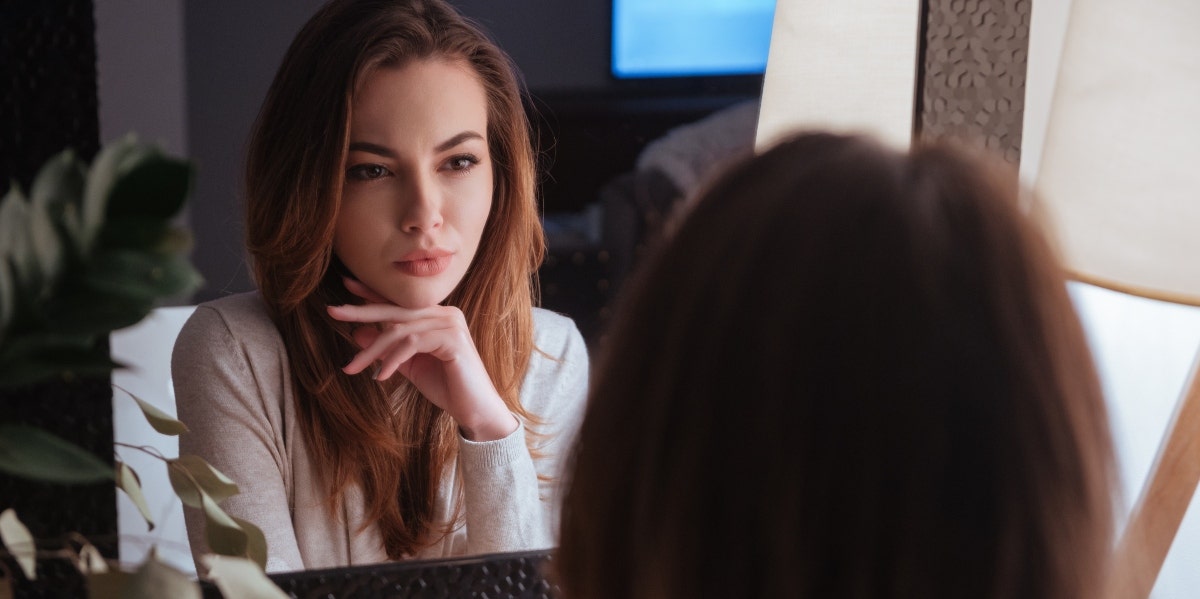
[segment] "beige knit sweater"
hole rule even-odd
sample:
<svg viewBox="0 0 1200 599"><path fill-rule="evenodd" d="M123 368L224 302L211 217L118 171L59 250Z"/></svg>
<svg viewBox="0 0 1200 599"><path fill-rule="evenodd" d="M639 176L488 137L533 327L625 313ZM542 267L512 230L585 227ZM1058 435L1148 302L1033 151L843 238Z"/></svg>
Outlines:
<svg viewBox="0 0 1200 599"><path fill-rule="evenodd" d="M222 503L228 513L256 524L264 531L269 549L268 572L374 563L387 560L377 528L365 519L363 498L357 486L348 491L338 518L331 518L324 502L324 491L298 425L289 366L282 340L256 292L225 297L199 306L181 331L173 352L172 371L179 417L191 430L180 437L180 453L199 455L236 482L241 492ZM458 484L462 487L466 523L415 557L426 558L549 548L556 543L557 513L555 482L561 480L559 465L582 416L587 388L588 361L585 344L571 319L535 308L535 346L547 355L534 351L521 391L523 405L546 424L539 426L545 440L538 450L545 456L534 461L526 445L524 425L502 440L475 443L460 437L458 460L446 471L438 496L439 521L449 521ZM187 529L194 556L207 551L200 510L187 509ZM539 474L552 478L539 483Z"/></svg>

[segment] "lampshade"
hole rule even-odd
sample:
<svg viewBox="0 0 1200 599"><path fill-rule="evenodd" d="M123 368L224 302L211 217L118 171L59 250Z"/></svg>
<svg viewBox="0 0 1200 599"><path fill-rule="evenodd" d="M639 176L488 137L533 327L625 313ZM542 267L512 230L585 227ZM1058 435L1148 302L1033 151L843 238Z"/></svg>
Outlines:
<svg viewBox="0 0 1200 599"><path fill-rule="evenodd" d="M755 147L761 150L789 133L806 128L871 134L895 146L906 148L912 139L914 91L916 87L920 0L779 0L776 8Z"/></svg>
<svg viewBox="0 0 1200 599"><path fill-rule="evenodd" d="M1152 0L1134 3L1127 0L1074 0L1036 185L1037 207L1054 231L1067 266L1078 279L1096 285L1156 299L1200 305L1200 0Z"/></svg>
<svg viewBox="0 0 1200 599"><path fill-rule="evenodd" d="M1200 306L1200 34L1200 3L1195 0L1073 0L1036 185L1036 210L1050 226L1067 267L1081 281L1137 295ZM1200 382L1195 367L1159 448L1159 452L1116 549L1109 580L1111 597L1140 599L1149 595L1200 479Z"/></svg>

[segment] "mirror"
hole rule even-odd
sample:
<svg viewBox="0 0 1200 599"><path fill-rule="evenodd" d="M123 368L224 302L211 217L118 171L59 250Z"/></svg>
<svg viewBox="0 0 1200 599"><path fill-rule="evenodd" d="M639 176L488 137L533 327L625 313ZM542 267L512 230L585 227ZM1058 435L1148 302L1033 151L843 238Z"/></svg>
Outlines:
<svg viewBox="0 0 1200 599"><path fill-rule="evenodd" d="M280 58L294 33L320 3L314 0L245 3L234 0L187 3L178 0L125 9L103 1L96 6L100 55L102 140L132 128L197 161L200 175L190 208L197 243L196 262L209 281L196 302L252 288L242 261L239 180L245 137ZM646 85L619 85L608 77L609 0L564 3L457 0L456 5L485 25L521 66L546 127L561 134L557 148L544 147L560 168L578 160L571 174L555 173L546 190L546 213L579 211L614 178L630 169L639 150L666 130L756 96L758 83L753 77L723 85L702 81L654 89ZM1002 149L1014 162L1020 154L1025 48L1029 33L1029 2L1025 0L995 8L986 3L920 3L914 130L927 135L962 135ZM596 271L576 278L585 286L597 286L611 267L602 265L598 253L577 260ZM154 52L125 50L124 66L105 57L122 55L119 40L147 39L157 44ZM973 39L989 39L1003 46L975 55L968 46ZM600 308L612 295L601 293L599 302L591 289L585 307ZM148 64L160 69L153 81L140 81ZM140 126L134 120L164 113L165 119ZM565 254L566 266L578 266L574 247ZM142 92L122 96L117 90L130 83ZM570 151L575 144L585 152L573 158ZM190 568L190 555L176 564ZM588 272L569 267L564 273Z"/></svg>
<svg viewBox="0 0 1200 599"><path fill-rule="evenodd" d="M100 96L101 141L133 129L172 152L196 159L202 175L190 208L200 247L195 259L209 277L208 297L248 288L248 277L241 267L240 214L237 179L245 133L286 43L318 4L317 0L269 0L248 5L230 0L186 3L182 0L98 1L94 3ZM1030 23L1030 0L1007 2L922 2L915 127L923 134L980 136L1014 160L1021 154L1024 66ZM521 64L532 89L545 97L608 83L606 66L608 0L588 0L574 3L492 2L485 0L458 0L459 6L489 26ZM191 568L187 548L144 533L144 529L123 535L144 552L150 541L160 541L160 550L172 549L183 556L176 563ZM722 96L752 94L741 88L687 90L699 104L723 102ZM1120 343L1099 352L1101 360L1126 366L1137 347ZM1153 438L1170 414L1165 407L1155 423L1126 434L1131 438ZM1094 307L1093 320L1110 324L1130 322L1123 312L1103 312ZM1052 8L1065 16L1066 7L1040 2L1036 23L1047 23ZM1131 400L1127 416L1146 419L1146 403ZM1184 596L1196 579L1177 576L1171 586ZM984 38L999 43L979 54L972 42ZM1184 352L1190 352L1198 328L1192 323ZM1177 318L1154 329L1160 332L1178 329ZM1148 464L1154 450L1148 448L1136 461ZM1028 48L1036 55L1058 42ZM87 10L59 10L78 19ZM1179 558L1177 571L1196 571ZM1157 368L1162 365L1142 355L1142 363ZM582 57L593 66L583 68L572 61ZM1140 400L1145 394L1139 389L1126 395ZM162 389L164 406L170 410L172 401ZM1187 371L1188 363L1173 364L1175 371ZM127 562L139 559L123 547ZM633 132L635 143L650 141ZM124 399L113 397L119 412ZM34 85L23 78L16 85Z"/></svg>
<svg viewBox="0 0 1200 599"><path fill-rule="evenodd" d="M519 65L533 98L532 113L541 138L542 161L551 167L543 182L543 199L551 248L543 278L543 305L574 317L590 342L599 337L605 310L633 256L634 239L624 238L624 264L611 244L605 245L595 212L605 188L633 169L640 149L669 130L727 107L757 100L762 77L615 80L609 73L611 0L569 2L451 0L463 12L483 24ZM239 0L115 2L100 0L95 5L99 67L101 140L132 131L196 162L198 174L187 217L195 238L194 262L207 281L205 288L180 303L196 303L253 288L243 260L241 174L247 134L277 67L291 39L322 2L318 0L276 0L248 3ZM195 570L184 537L182 513L159 464L151 460L139 468L136 455L126 457L140 474L160 525L149 534L132 504L119 498L123 561L136 562L156 542L159 555L184 570ZM114 338L114 353L136 362L127 349L148 358L136 374L142 383L121 376L121 385L172 414L175 409L169 381L162 374L176 333L190 312L183 307L162 310L134 329ZM115 399L117 436L131 443L157 445L165 455L177 455L178 448L145 427L132 403L120 394ZM752 141L754 119L738 121L747 152ZM643 216L634 212L623 222L638 227Z"/></svg>

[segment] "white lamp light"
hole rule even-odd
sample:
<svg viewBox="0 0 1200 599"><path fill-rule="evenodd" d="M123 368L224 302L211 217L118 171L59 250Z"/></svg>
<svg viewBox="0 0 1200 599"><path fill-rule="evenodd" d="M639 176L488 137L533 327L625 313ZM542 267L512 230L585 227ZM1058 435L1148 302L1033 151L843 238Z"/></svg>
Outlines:
<svg viewBox="0 0 1200 599"><path fill-rule="evenodd" d="M1200 306L1200 34L1200 3L1195 0L1152 0L1136 3L1119 0L1073 0L1037 184L1038 209L1056 233L1067 268L1081 281L1144 297ZM1200 381L1193 372L1117 550L1113 571L1114 598L1147 598L1200 478Z"/></svg>
<svg viewBox="0 0 1200 599"><path fill-rule="evenodd" d="M897 147L908 148L913 133L913 106L916 77L921 0L777 0L755 146L761 151L788 134L805 128L871 134Z"/></svg>

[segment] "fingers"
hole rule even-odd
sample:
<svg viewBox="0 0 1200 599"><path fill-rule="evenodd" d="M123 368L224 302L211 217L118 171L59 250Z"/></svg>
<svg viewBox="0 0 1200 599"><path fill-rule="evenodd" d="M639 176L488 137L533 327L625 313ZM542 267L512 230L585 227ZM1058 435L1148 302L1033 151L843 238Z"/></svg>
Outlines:
<svg viewBox="0 0 1200 599"><path fill-rule="evenodd" d="M327 311L333 319L345 322L370 323L404 323L439 316L446 308L442 306L434 306L415 310L401 307L388 303L374 303L359 306L349 304L337 306L328 306Z"/></svg>
<svg viewBox="0 0 1200 599"><path fill-rule="evenodd" d="M443 350L447 340L453 339L454 323L445 319L429 318L406 323L390 324L381 331L376 331L367 327L359 327L367 330L360 333L355 331L355 341L364 347L342 370L348 374L357 374L368 368L373 362L380 361L383 365L376 378L383 380L387 378L414 355L418 353L446 354Z"/></svg>

